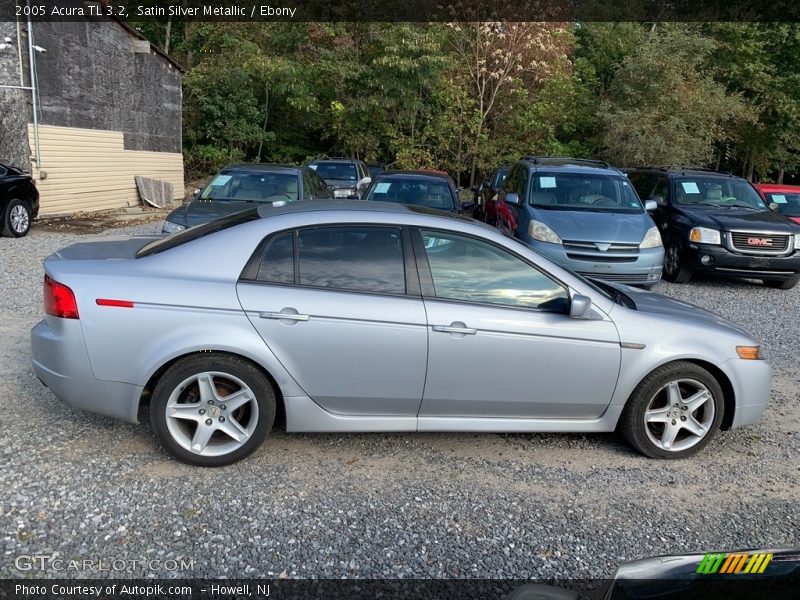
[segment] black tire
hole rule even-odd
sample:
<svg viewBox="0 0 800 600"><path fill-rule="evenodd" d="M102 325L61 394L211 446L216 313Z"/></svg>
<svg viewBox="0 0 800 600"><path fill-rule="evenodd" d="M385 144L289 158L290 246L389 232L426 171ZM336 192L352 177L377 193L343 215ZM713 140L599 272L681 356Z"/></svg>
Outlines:
<svg viewBox="0 0 800 600"><path fill-rule="evenodd" d="M159 379L154 389L150 405L150 416L151 424L162 446L167 452L180 461L188 464L207 467L217 467L232 464L252 454L266 439L273 425L276 409L276 394L271 383L255 365L241 358L220 353L207 353L187 357L176 362ZM252 415L255 411L251 404L240 410L253 411L244 415L252 420L253 430L249 438L237 448L227 453L214 456L205 456L185 448L170 431L166 414L167 404L172 394L192 394L191 385L179 392L178 387L192 376L211 371L224 375L218 379L214 379L216 391L220 394L219 385L226 385L225 375L238 379L251 389L257 408L257 418ZM233 441L221 433L215 432L209 440ZM202 422L192 425L192 421L179 421L187 424L185 428L200 427ZM201 402L196 394L192 399ZM234 413L227 416L230 422ZM210 441L208 446L214 448Z"/></svg>
<svg viewBox="0 0 800 600"><path fill-rule="evenodd" d="M788 290L793 288L797 285L800 280L800 273L796 273L791 277L784 280L763 280L763 284L768 287L773 288L784 290Z"/></svg>
<svg viewBox="0 0 800 600"><path fill-rule="evenodd" d="M719 428L724 415L724 399L722 390L718 382L708 371L693 363L681 361L677 361L658 368L645 377L630 397L621 416L618 429L631 446L647 457L662 459L680 459L688 457L698 452L710 442ZM685 380L696 381L704 385L712 397L709 401L713 403L714 411L705 435L691 446L682 450L665 450L651 441L645 422L645 414L650 404L666 385L677 380ZM681 412L676 406L678 414L689 414Z"/></svg>
<svg viewBox="0 0 800 600"><path fill-rule="evenodd" d="M674 236L670 236L667 240L665 246L665 252L663 278L673 283L683 284L689 282L693 275L693 271L685 267L681 264L682 260L683 248L681 242Z"/></svg>
<svg viewBox="0 0 800 600"><path fill-rule="evenodd" d="M9 237L24 237L30 230L32 219L32 209L28 202L17 199L13 199L9 201L3 214L2 229L2 235ZM24 212L23 218L23 222L18 221L20 211ZM12 210L14 213L14 219L12 219Z"/></svg>

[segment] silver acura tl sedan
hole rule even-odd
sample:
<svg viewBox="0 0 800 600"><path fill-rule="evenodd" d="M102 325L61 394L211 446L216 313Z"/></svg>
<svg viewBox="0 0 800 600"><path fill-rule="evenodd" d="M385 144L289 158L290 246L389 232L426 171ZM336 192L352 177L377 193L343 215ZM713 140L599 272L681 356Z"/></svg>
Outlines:
<svg viewBox="0 0 800 600"><path fill-rule="evenodd" d="M718 429L754 423L763 412L770 392L771 371L756 340L732 323L696 307L626 286L589 282L482 223L421 208L381 203L311 201L279 207L261 206L166 237L113 238L71 245L44 260L44 319L31 330L34 372L60 399L71 406L133 422L146 408L163 448L180 460L205 467L229 464L248 456L266 439L279 413L289 432L412 431L527 432L620 432L635 449L652 458L686 458L706 445Z"/></svg>

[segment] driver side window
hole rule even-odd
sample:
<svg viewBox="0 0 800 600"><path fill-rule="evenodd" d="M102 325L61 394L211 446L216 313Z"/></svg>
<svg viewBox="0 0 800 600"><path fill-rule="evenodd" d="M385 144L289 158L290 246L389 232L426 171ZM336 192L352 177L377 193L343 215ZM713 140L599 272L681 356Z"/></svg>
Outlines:
<svg viewBox="0 0 800 600"><path fill-rule="evenodd" d="M429 265L436 297L442 299L521 308L546 310L556 312L565 312L569 303L568 292L562 285L516 256L494 245L471 237L448 232L421 230L421 234Z"/></svg>

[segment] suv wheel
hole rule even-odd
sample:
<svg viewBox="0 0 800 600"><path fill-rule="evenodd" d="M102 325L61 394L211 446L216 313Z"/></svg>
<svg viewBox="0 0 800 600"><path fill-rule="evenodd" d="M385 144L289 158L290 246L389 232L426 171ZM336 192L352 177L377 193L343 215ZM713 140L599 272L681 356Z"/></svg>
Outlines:
<svg viewBox="0 0 800 600"><path fill-rule="evenodd" d="M693 277L693 271L681 265L681 259L682 249L680 241L674 236L670 236L667 240L665 247L664 269L663 274L665 280L675 283L687 283Z"/></svg>
<svg viewBox="0 0 800 600"><path fill-rule="evenodd" d="M791 277L784 280L763 280L764 285L768 287L785 290L791 289L795 287L800 280L800 273L796 273Z"/></svg>
<svg viewBox="0 0 800 600"><path fill-rule="evenodd" d="M679 361L662 366L651 373L639 384L626 405L620 421L620 431L629 443L641 453L651 458L674 459L685 458L697 452L709 443L720 426L724 408L723 394L720 385L710 373L694 363Z"/></svg>

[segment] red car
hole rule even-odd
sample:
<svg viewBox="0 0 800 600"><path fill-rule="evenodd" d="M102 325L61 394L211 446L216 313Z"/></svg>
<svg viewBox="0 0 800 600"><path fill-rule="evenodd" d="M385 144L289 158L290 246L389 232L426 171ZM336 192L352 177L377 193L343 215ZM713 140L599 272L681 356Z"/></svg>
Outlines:
<svg viewBox="0 0 800 600"><path fill-rule="evenodd" d="M765 201L769 204L773 204L777 205L777 211L800 224L800 186L777 184L755 184L754 186Z"/></svg>

